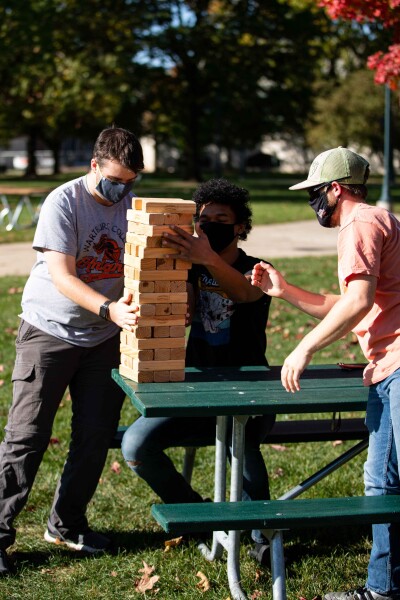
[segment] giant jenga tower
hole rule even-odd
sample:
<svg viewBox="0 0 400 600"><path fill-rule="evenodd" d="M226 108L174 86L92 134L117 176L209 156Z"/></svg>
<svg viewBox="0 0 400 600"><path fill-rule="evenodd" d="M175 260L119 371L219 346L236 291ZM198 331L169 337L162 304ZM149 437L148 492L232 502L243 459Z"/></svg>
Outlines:
<svg viewBox="0 0 400 600"><path fill-rule="evenodd" d="M176 250L162 246L163 232L174 233L168 226L174 223L189 233L193 233L193 215L195 211L195 202L180 199L144 198L133 198L133 208L127 211L128 231L126 239L124 264L125 278L125 293L132 293L133 301L140 307L138 324L132 332L121 331L121 355L120 374L136 382L167 382L184 380L185 358L185 317L187 310L187 298L186 283L191 263L178 259L166 258L166 255L176 254Z"/></svg>

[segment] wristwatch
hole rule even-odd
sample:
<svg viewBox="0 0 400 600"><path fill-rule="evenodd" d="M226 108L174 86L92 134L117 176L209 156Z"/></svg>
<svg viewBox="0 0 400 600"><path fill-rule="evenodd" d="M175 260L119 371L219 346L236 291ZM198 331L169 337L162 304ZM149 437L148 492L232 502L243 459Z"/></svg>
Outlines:
<svg viewBox="0 0 400 600"><path fill-rule="evenodd" d="M112 300L107 300L107 301L103 303L100 307L99 312L99 316L104 319L107 320L109 320L109 305L114 301Z"/></svg>

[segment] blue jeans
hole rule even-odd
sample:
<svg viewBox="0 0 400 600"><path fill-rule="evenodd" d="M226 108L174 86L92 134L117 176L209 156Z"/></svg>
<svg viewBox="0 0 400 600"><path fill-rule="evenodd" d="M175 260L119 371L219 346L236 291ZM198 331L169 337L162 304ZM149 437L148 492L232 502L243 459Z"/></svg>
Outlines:
<svg viewBox="0 0 400 600"><path fill-rule="evenodd" d="M164 503L202 502L202 498L190 485L176 469L172 461L164 452L166 448L177 446L207 446L215 444L216 421L214 417L175 418L169 417L149 418L139 417L127 430L122 441L122 453L130 468L147 483ZM246 425L244 464L243 499L261 500L270 498L267 470L259 446L272 427L275 420L275 416L262 416L249 419ZM267 542L260 532L254 531L252 535L254 541L260 543Z"/></svg>
<svg viewBox="0 0 400 600"><path fill-rule="evenodd" d="M400 495L400 485L398 463L398 450L400 446L400 368L383 380L377 384L370 386L366 418L366 424L370 433L368 455L364 468L365 493L369 496L376 496L388 494ZM367 587L373 591L383 594L400 594L400 523L388 523L373 525L373 542L368 571Z"/></svg>

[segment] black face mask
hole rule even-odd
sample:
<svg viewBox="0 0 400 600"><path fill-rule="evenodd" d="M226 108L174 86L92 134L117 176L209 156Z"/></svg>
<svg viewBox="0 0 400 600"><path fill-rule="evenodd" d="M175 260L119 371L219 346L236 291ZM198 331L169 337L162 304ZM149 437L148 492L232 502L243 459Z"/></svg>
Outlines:
<svg viewBox="0 0 400 600"><path fill-rule="evenodd" d="M223 250L235 239L236 235L234 231L234 224L228 224L216 222L207 222L200 224L200 227L207 236L211 247L215 252L219 253Z"/></svg>
<svg viewBox="0 0 400 600"><path fill-rule="evenodd" d="M319 224L323 226L328 228L332 227L331 218L336 208L337 203L331 207L328 203L327 192L322 190L318 196L309 200L309 204L313 209L315 211Z"/></svg>

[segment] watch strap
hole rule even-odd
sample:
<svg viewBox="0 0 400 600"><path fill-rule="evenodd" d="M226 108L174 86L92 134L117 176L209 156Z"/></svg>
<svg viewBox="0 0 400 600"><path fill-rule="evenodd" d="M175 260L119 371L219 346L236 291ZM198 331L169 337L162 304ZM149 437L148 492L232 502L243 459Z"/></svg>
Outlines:
<svg viewBox="0 0 400 600"><path fill-rule="evenodd" d="M107 301L103 303L100 307L99 312L99 316L104 319L107 320L109 320L109 305L114 301L112 300L107 300Z"/></svg>

